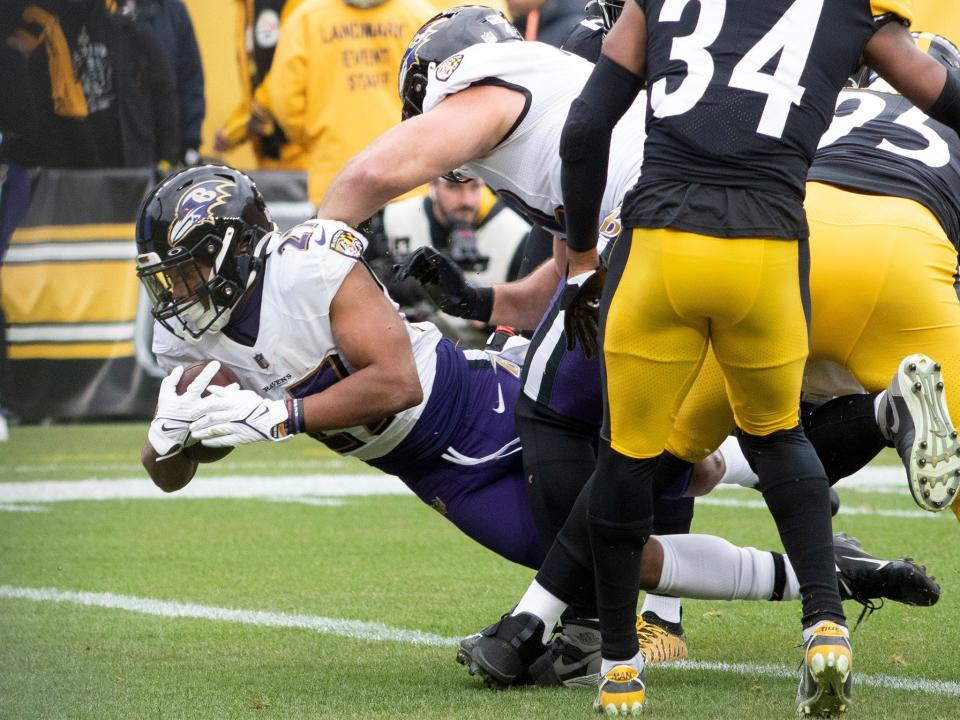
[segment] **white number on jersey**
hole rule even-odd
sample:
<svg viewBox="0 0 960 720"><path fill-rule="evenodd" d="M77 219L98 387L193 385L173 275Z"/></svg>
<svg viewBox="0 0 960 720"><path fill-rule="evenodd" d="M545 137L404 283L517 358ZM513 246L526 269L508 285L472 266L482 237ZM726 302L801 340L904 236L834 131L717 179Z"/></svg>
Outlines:
<svg viewBox="0 0 960 720"><path fill-rule="evenodd" d="M897 117L893 122L921 136L927 143L926 148L916 149L903 148L885 138L877 147L879 150L917 161L931 168L939 168L948 165L950 161L950 151L948 143L934 130L925 123L928 118L920 109L913 107ZM856 129L879 117L886 107L886 101L880 96L860 92L842 91L838 98L837 107L847 102L855 101L858 105L850 114L835 117L830 127L821 139L817 149L827 147Z"/></svg>
<svg viewBox="0 0 960 720"><path fill-rule="evenodd" d="M796 0L767 34L741 59L732 72L728 86L767 95L767 99L757 130L759 134L781 138L792 106L799 105L805 90L799 83L808 59L825 0ZM659 79L651 88L651 104L655 116L663 118L683 114L693 109L706 92L715 72L714 62L706 48L715 42L721 31L726 9L726 0L716 0L710 3L700 2L700 12L694 34L673 39L670 58L687 63L687 75L674 93L666 94L666 79ZM667 0L661 10L659 22L678 22L689 0ZM780 58L773 76L761 71L779 53Z"/></svg>

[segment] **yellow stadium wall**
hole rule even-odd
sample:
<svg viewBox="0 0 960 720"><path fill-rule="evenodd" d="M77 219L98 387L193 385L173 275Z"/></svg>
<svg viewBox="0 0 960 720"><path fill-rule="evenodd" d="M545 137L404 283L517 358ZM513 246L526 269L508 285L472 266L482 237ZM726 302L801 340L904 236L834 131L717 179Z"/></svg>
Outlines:
<svg viewBox="0 0 960 720"><path fill-rule="evenodd" d="M919 30L933 32L946 36L956 43L960 43L960 3L955 0L914 0L913 4L916 16L914 27Z"/></svg>
<svg viewBox="0 0 960 720"><path fill-rule="evenodd" d="M183 0L190 13L200 48L204 70L207 111L202 130L202 154L213 155L212 142L215 133L242 98L236 47L237 24L241 19L242 4L236 0ZM235 150L224 154L222 159L229 164L243 168L255 167L255 160L249 145L243 145Z"/></svg>

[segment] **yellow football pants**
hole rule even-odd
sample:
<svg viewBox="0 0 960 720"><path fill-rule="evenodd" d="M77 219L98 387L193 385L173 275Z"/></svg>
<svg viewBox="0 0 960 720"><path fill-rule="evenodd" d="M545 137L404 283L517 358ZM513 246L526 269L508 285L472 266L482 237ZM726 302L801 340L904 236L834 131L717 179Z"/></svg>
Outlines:
<svg viewBox="0 0 960 720"><path fill-rule="evenodd" d="M811 260L810 283L812 309L810 360L829 360L846 367L869 393L885 389L903 357L916 352L927 354L943 365L947 404L953 421L960 419L960 306L954 284L958 255L936 218L921 204L905 199L856 193L819 183L807 183L806 209L811 230L810 247ZM682 407L666 448L676 455L694 463L713 451L733 427L733 418L727 401L720 369L709 357Z"/></svg>
<svg viewBox="0 0 960 720"><path fill-rule="evenodd" d="M796 427L803 367L807 356L807 328L801 293L799 243L781 240L744 238L723 239L668 229L633 229L630 241L615 247L604 317L604 358L608 414L608 430L612 449L631 458L657 457L665 447L685 399L703 365L711 342L738 425L748 433L762 436Z"/></svg>

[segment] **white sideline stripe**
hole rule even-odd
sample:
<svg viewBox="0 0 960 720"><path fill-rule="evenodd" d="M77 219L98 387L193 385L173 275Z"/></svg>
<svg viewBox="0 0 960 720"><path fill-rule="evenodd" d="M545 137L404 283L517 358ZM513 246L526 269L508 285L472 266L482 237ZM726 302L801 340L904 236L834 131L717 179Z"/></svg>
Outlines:
<svg viewBox="0 0 960 720"><path fill-rule="evenodd" d="M201 619L269 627L305 629L346 638L373 641L389 641L438 647L458 646L459 638L449 638L419 631L391 627L381 623L315 616L235 609L106 593L76 592L45 588L28 588L0 585L0 598L66 603L120 610L161 617ZM856 674L855 684L897 690L907 690L947 696L960 697L960 682L882 675ZM778 665L692 661L682 661L659 666L667 669L709 671L778 678L794 678L797 670Z"/></svg>
<svg viewBox="0 0 960 720"><path fill-rule="evenodd" d="M412 495L411 491L395 476L369 474L363 475L265 476L224 476L195 479L182 490L170 494L162 493L147 477L110 480L91 479L76 481L45 481L0 483L0 503L13 502L56 502L61 501L138 499L165 500L181 498L231 498L242 499L276 497L342 497L372 495Z"/></svg>
<svg viewBox="0 0 960 720"><path fill-rule="evenodd" d="M148 478L92 479L73 481L41 481L0 483L0 511L11 509L10 504L92 500L97 501L129 499L160 500L195 499L251 499L276 500L281 497L286 501L329 506L337 506L328 498L341 497L413 494L398 478L383 474L368 474L358 475L338 474L333 475L256 476L235 475L198 478L177 493L167 494L159 491ZM879 509L869 506L841 505L840 515L867 515L906 519L942 519L950 513L930 513L920 510ZM754 509L767 509L762 499L734 499L712 495L696 499L697 503L708 506ZM898 468L892 468L899 484L903 484ZM718 486L722 493L742 488ZM897 492L906 493L901 486Z"/></svg>
<svg viewBox="0 0 960 720"><path fill-rule="evenodd" d="M361 640L402 642L409 644L447 647L456 645L458 640L420 631L389 627L381 623L315 616L233 609L207 605L160 600L107 593L77 592L45 588L23 588L0 584L0 598L67 603L126 611L155 616L175 618L189 618L238 623L266 627L295 628L313 630L320 633Z"/></svg>
<svg viewBox="0 0 960 720"><path fill-rule="evenodd" d="M951 513L932 513L921 510L901 510L879 509L863 506L848 506L841 503L839 515L865 515L887 517L915 519L936 519L953 516ZM739 500L705 496L696 498L696 504L701 505L727 507L755 509L768 509L763 500Z"/></svg>
<svg viewBox="0 0 960 720"><path fill-rule="evenodd" d="M36 505L32 505L21 503L0 503L0 511L21 512L45 512L49 510L49 508Z"/></svg>
<svg viewBox="0 0 960 720"><path fill-rule="evenodd" d="M960 683L951 681L884 675L868 675L857 673L854 677L855 686L867 686L890 689L912 691L956 697L960 696ZM650 666L654 669L661 667L672 669L726 672L724 673L795 679L798 670L771 664L750 664L683 660L678 662Z"/></svg>

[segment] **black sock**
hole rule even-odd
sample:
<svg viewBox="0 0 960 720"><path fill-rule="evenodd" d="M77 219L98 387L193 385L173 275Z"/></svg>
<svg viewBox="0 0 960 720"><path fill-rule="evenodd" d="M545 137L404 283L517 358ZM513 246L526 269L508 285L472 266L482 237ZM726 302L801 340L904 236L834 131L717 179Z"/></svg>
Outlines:
<svg viewBox="0 0 960 720"><path fill-rule="evenodd" d="M660 458L633 459L617 453L604 442L599 449L597 470L589 507L589 530L597 587L597 605L603 634L601 651L604 658L615 660L632 658L639 650L635 628L637 604L640 585L640 563L644 546L652 530L652 490Z"/></svg>
<svg viewBox="0 0 960 720"><path fill-rule="evenodd" d="M874 407L876 394L856 394L836 398L815 409L803 422L804 431L814 448L823 465L831 485L861 469L879 453L887 444L876 422Z"/></svg>
<svg viewBox="0 0 960 720"><path fill-rule="evenodd" d="M578 615L582 617L596 617L594 577L588 522L588 509L590 496L594 481L592 476L579 494L564 524L550 548L536 576L536 581L548 591L576 609Z"/></svg>
<svg viewBox="0 0 960 720"><path fill-rule="evenodd" d="M829 487L824 470L812 447L798 426L792 430L780 431L764 437L753 436L738 430L738 437L751 466L760 478L760 489L776 523L780 537L798 579L803 609L803 627L809 627L824 619L845 623L835 572L829 493Z"/></svg>

